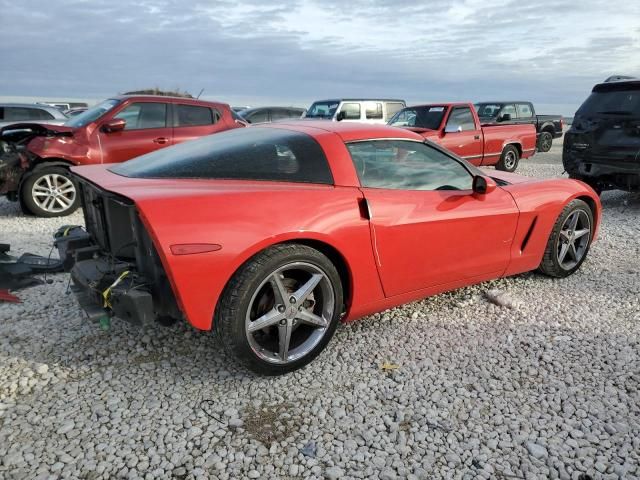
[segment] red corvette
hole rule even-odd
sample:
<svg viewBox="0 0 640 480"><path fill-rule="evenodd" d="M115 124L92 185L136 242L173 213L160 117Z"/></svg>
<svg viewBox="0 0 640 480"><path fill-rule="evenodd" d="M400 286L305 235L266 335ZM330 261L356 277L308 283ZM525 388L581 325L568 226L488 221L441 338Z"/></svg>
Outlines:
<svg viewBox="0 0 640 480"><path fill-rule="evenodd" d="M198 329L216 331L226 349L249 369L266 374L280 374L299 368L317 356L329 341L339 321L347 321L443 291L535 269L555 277L569 276L580 267L597 233L601 209L598 197L586 184L569 179L538 180L501 172L484 172L410 131L384 126L299 121L229 131L164 149L118 165L101 165L73 168L80 186L87 230L66 227L57 234L56 244L70 271L79 300L92 318L114 316L138 323L184 319Z"/></svg>

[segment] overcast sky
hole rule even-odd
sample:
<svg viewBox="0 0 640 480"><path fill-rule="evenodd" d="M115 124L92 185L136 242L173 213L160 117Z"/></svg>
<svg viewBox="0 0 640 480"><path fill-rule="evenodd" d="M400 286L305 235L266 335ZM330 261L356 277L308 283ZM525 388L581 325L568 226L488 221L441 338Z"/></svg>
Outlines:
<svg viewBox="0 0 640 480"><path fill-rule="evenodd" d="M546 113L572 114L594 84L613 74L640 74L640 1L636 0L527 0L463 0L457 1L349 0L216 1L142 0L135 2L92 0L0 0L0 97L18 96L57 100L68 98L101 99L119 92L147 87L178 88L196 94L204 87L203 97L239 104L307 104L314 99L345 96L379 96L403 98L410 102L456 100L532 99Z"/></svg>

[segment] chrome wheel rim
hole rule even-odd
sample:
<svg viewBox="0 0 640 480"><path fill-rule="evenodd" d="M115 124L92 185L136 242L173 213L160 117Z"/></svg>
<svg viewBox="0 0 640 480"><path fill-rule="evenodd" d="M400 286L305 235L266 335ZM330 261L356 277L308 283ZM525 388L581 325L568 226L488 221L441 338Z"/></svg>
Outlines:
<svg viewBox="0 0 640 480"><path fill-rule="evenodd" d="M508 150L510 151L506 152L504 160L504 164L507 169L512 169L515 165L516 160L516 156L514 152L512 150Z"/></svg>
<svg viewBox="0 0 640 480"><path fill-rule="evenodd" d="M52 173L43 175L36 180L33 185L31 191L32 198L37 206L43 210L52 213L60 213L70 208L74 203L76 196L76 190L72 181L66 176L59 174Z"/></svg>
<svg viewBox="0 0 640 480"><path fill-rule="evenodd" d="M570 270L576 267L584 257L589 244L591 232L590 218L586 211L582 209L575 210L567 217L562 226L556 244L556 248L558 264L565 270Z"/></svg>
<svg viewBox="0 0 640 480"><path fill-rule="evenodd" d="M325 272L315 265L304 262L293 262L282 266L265 277L252 296L245 318L245 331L250 347L259 358L273 364L289 364L306 356L315 348L326 334L335 312L335 298L333 286Z"/></svg>
<svg viewBox="0 0 640 480"><path fill-rule="evenodd" d="M547 151L551 148L552 144L552 139L550 134L546 133L547 134L543 134L542 138L541 145L543 151Z"/></svg>

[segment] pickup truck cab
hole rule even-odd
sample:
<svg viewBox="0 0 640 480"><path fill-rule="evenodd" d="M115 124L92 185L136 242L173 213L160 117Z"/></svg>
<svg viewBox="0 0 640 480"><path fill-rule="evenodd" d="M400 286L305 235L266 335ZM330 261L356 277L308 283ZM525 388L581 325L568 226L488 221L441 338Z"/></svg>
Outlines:
<svg viewBox="0 0 640 480"><path fill-rule="evenodd" d="M500 170L511 172L515 171L521 158L529 158L535 153L536 135L535 128L530 124L487 125L483 126L473 106L469 103L440 103L407 107L400 111L390 120L389 125L409 129L440 145L477 166L494 166Z"/></svg>
<svg viewBox="0 0 640 480"><path fill-rule="evenodd" d="M537 115L532 102L522 101L511 101L507 102L488 102L476 103L475 107L482 124L497 123L524 124L534 124L537 134L537 149L541 152L548 152L551 148L553 139L562 137L564 124L562 116L558 115Z"/></svg>
<svg viewBox="0 0 640 480"><path fill-rule="evenodd" d="M46 125L39 123L16 123L0 129L0 194L6 194L10 200L20 200L23 211L39 216L50 217L68 215L80 205L76 186L69 172L70 166L121 162L172 145L214 133L247 125L233 116L228 105L187 98L149 95L125 95L108 99L69 119L62 125Z"/></svg>

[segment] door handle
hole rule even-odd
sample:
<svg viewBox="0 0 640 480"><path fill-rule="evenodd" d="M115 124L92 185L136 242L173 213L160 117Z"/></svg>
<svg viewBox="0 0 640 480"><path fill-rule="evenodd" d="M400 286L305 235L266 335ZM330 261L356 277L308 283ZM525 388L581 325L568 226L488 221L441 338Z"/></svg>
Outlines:
<svg viewBox="0 0 640 480"><path fill-rule="evenodd" d="M474 138L475 140L479 140L480 138L480 136L479 135L475 135Z"/></svg>
<svg viewBox="0 0 640 480"><path fill-rule="evenodd" d="M161 144L165 144L169 142L169 139L165 137L158 137L153 140L154 143Z"/></svg>

